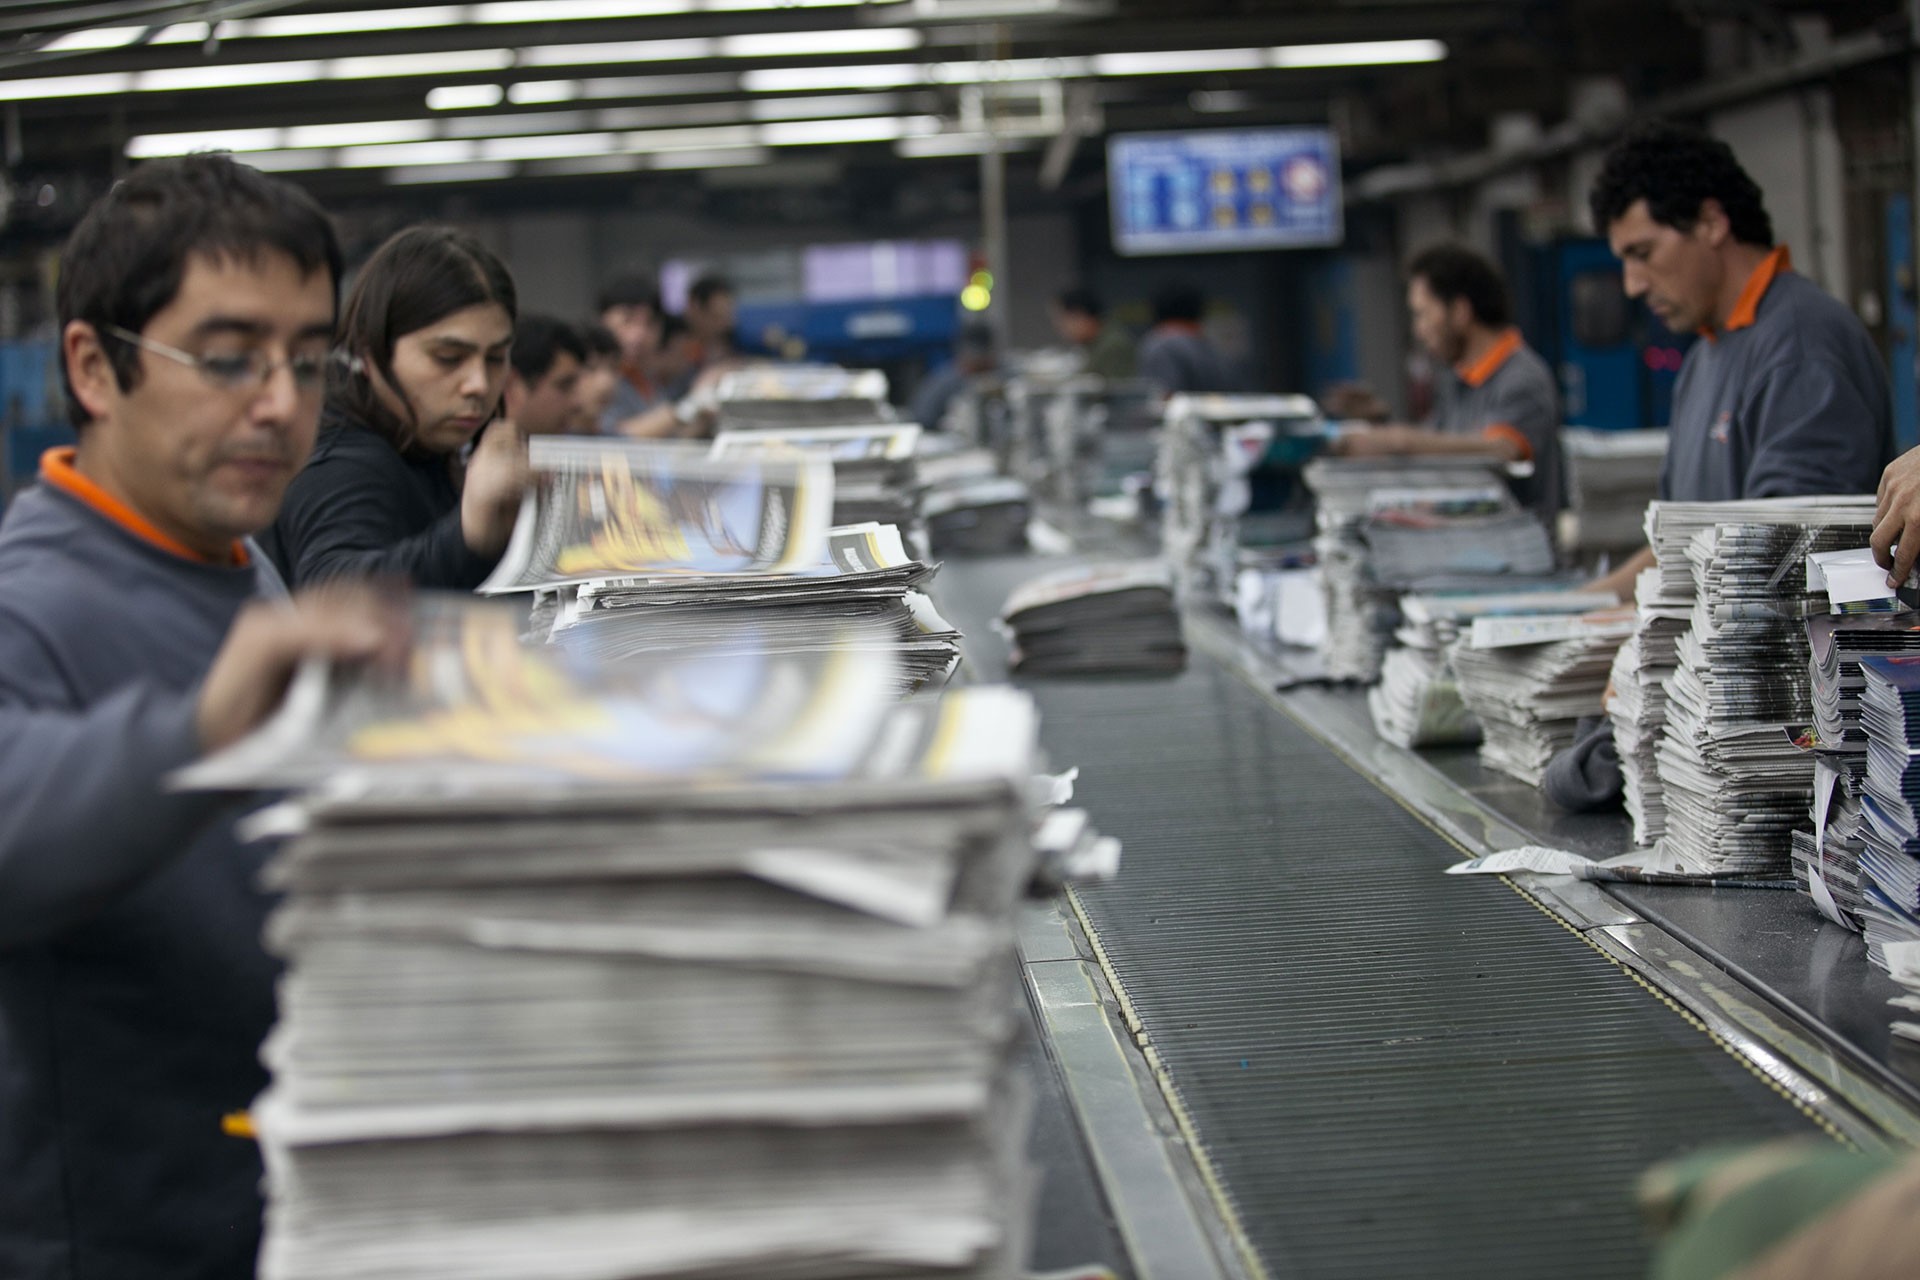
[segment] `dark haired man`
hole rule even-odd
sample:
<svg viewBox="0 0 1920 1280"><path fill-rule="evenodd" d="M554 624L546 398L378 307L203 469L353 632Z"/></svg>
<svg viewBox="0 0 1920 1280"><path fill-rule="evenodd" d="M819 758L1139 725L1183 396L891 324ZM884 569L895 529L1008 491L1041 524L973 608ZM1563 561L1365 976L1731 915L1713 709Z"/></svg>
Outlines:
<svg viewBox="0 0 1920 1280"><path fill-rule="evenodd" d="M576 387L574 408L569 429L574 434L591 435L606 431L604 421L620 380L621 348L618 340L609 328L596 322L589 322L577 328L587 354L582 372Z"/></svg>
<svg viewBox="0 0 1920 1280"><path fill-rule="evenodd" d="M682 315L691 338L691 367L671 385L670 395L676 399L686 396L703 374L726 366L737 358L738 346L735 331L737 320L736 290L730 280L710 272L697 277L689 287ZM663 339L662 350L667 348Z"/></svg>
<svg viewBox="0 0 1920 1280"><path fill-rule="evenodd" d="M589 353L581 333L571 325L550 315L522 315L516 320L510 357L510 367L503 395L504 413L527 436L565 434L571 430L576 414L578 389Z"/></svg>
<svg viewBox="0 0 1920 1280"><path fill-rule="evenodd" d="M1481 255L1459 245L1440 245L1422 252L1409 264L1407 303L1416 340L1447 367L1436 389L1433 427L1390 426L1343 434L1334 450L1345 455L1474 455L1532 464L1532 474L1514 481L1515 495L1550 525L1561 504L1560 408L1554 376L1546 361L1528 346L1513 323L1507 286L1497 266Z"/></svg>
<svg viewBox="0 0 1920 1280"><path fill-rule="evenodd" d="M252 1277L258 1240L260 1160L252 1142L222 1132L222 1115L245 1109L266 1082L256 1050L273 1017L274 965L259 944L267 904L255 885L261 853L235 843L229 810L215 799L169 793L167 774L250 730L273 709L296 666L309 656L360 657L387 650L397 629L364 587L288 602L247 538L269 524L313 443L334 323L341 256L325 214L299 190L217 156L199 156L141 166L92 208L68 241L58 293L63 380L79 445L45 458L38 487L17 496L0 527L0 1274L14 1280L115 1276L193 1280Z"/></svg>
<svg viewBox="0 0 1920 1280"><path fill-rule="evenodd" d="M615 278L599 296L600 323L617 338L621 351L620 378L601 417L601 431L618 435L621 425L664 402L667 390L655 383L650 373L653 353L657 346L664 313L659 296L651 281L637 276Z"/></svg>
<svg viewBox="0 0 1920 1280"><path fill-rule="evenodd" d="M1086 372L1111 381L1129 379L1135 376L1137 365L1133 346L1121 332L1106 322L1102 301L1090 290L1080 286L1064 290L1056 296L1050 313L1056 334L1080 350Z"/></svg>
<svg viewBox="0 0 1920 1280"><path fill-rule="evenodd" d="M1608 155L1590 196L1593 218L1622 262L1626 293L1640 299L1673 331L1702 333L1685 358L1673 396L1670 445L1658 492L1664 499L1693 501L1872 492L1894 450L1887 376L1867 330L1847 307L1792 270L1787 246L1776 244L1760 191L1724 143L1695 130L1658 122L1640 127L1623 138ZM1637 573L1654 562L1645 549L1597 585L1631 600Z"/></svg>
<svg viewBox="0 0 1920 1280"><path fill-rule="evenodd" d="M1203 333L1204 298L1197 289L1180 283L1162 287L1152 299L1153 326L1140 342L1137 355L1139 375L1165 394L1235 392L1243 388L1225 358Z"/></svg>
<svg viewBox="0 0 1920 1280"><path fill-rule="evenodd" d="M909 418L930 431L942 430L951 409L972 380L993 370L998 364L996 340L992 327L983 322L974 322L963 327L956 340L953 361L925 377L915 391L909 407Z"/></svg>

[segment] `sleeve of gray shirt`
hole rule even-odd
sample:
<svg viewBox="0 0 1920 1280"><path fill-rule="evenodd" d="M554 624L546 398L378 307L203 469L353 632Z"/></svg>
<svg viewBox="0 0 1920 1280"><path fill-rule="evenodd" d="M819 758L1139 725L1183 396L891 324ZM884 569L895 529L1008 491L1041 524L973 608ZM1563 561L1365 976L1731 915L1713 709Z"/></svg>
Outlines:
<svg viewBox="0 0 1920 1280"><path fill-rule="evenodd" d="M1881 464L1864 424L1878 419L1858 388L1832 361L1817 357L1804 357L1773 365L1759 381L1742 415L1752 431L1743 498L1875 492Z"/></svg>
<svg viewBox="0 0 1920 1280"><path fill-rule="evenodd" d="M91 707L76 712L46 705L40 675L53 677L56 665L31 631L5 625L0 616L0 947L19 947L50 937L94 911L182 850L223 804L219 796L169 794L164 777L198 757L197 690L173 694L142 683L129 684Z"/></svg>
<svg viewBox="0 0 1920 1280"><path fill-rule="evenodd" d="M1552 456L1561 422L1555 391L1551 385L1530 376L1522 378L1501 379L1491 389L1488 417L1489 425L1502 424L1513 428L1526 437L1535 460Z"/></svg>

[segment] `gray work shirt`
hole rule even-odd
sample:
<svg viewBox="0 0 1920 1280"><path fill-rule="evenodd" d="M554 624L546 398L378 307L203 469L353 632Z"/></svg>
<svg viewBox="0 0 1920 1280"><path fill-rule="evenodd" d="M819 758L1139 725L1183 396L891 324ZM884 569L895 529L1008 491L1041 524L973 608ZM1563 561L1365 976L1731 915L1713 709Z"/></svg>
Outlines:
<svg viewBox="0 0 1920 1280"><path fill-rule="evenodd" d="M1516 498L1542 518L1550 529L1564 499L1560 440L1561 420L1557 382L1547 362L1513 334L1493 353L1478 368L1450 372L1437 382L1434 427L1449 434L1482 435L1504 427L1524 437L1534 465L1533 475L1512 481Z"/></svg>
<svg viewBox="0 0 1920 1280"><path fill-rule="evenodd" d="M1804 277L1786 268L1775 275L1748 324L1731 323L1727 332L1695 342L1685 359L1673 395L1670 441L1659 489L1661 498L1684 501L1720 501L1781 496L1874 493L1884 466L1895 456L1888 378L1868 332L1850 309Z"/></svg>

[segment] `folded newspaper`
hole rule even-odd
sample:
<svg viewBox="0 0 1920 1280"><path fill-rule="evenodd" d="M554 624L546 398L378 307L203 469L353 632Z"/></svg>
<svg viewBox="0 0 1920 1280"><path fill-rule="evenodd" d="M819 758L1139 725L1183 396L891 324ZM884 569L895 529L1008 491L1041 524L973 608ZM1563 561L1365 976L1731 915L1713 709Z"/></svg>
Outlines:
<svg viewBox="0 0 1920 1280"><path fill-rule="evenodd" d="M1185 666L1186 650L1175 602L1173 572L1161 561L1094 564L1038 576L1015 589L1003 606L1000 625L1014 638L1011 669L1024 674L1100 674L1179 671Z"/></svg>

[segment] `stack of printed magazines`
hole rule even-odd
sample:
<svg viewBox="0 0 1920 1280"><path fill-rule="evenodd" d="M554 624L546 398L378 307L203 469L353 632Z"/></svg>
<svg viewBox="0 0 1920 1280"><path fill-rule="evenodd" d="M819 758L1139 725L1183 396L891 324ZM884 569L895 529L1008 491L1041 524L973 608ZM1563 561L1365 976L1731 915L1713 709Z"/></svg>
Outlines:
<svg viewBox="0 0 1920 1280"><path fill-rule="evenodd" d="M1187 652L1175 603L1173 573L1163 562L1147 561L1077 567L1050 573L1024 583L1007 598L999 623L1014 640L1010 669L1025 674L1109 674L1177 672L1184 667Z"/></svg>
<svg viewBox="0 0 1920 1280"><path fill-rule="evenodd" d="M1466 640L1454 649L1452 659L1462 698L1483 727L1482 763L1538 787L1552 758L1574 742L1579 720L1598 715L1616 649L1633 628L1632 611L1617 607L1585 614L1561 613L1516 617L1484 616L1475 620Z"/></svg>
<svg viewBox="0 0 1920 1280"><path fill-rule="evenodd" d="M481 588L482 594L536 593L532 633L577 652L610 658L666 652L688 644L726 644L780 652L823 651L845 623L870 623L869 642L893 650L902 694L946 681L958 663L960 637L922 591L935 569L910 555L896 526L874 523L829 529L824 524L835 487L833 464L818 451L737 451L709 458L696 451L619 441L538 438L529 447L535 482L500 566Z"/></svg>
<svg viewBox="0 0 1920 1280"><path fill-rule="evenodd" d="M820 452L832 461L834 473L833 525L842 526L866 523L892 524L906 532L917 528L919 485L914 456L922 431L916 423L880 423L867 425L723 431L712 442L711 453L714 458Z"/></svg>
<svg viewBox="0 0 1920 1280"><path fill-rule="evenodd" d="M1067 858L1111 864L1113 850L1078 817L1045 821L1035 807L1036 712L1023 694L991 686L898 703L885 653L854 631L823 651L799 653L692 645L639 662L604 662L520 642L518 615L496 603L423 598L404 670L303 671L278 719L180 779L195 788L311 788L253 819L252 834L285 838L266 879L281 896L267 943L286 962L278 1024L263 1051L273 1082L253 1112L268 1171L264 1280L673 1277L1014 1277L1024 1256L1033 1179L1023 1163L1027 1100L1008 1053L1017 1024L1013 907L1035 872L1037 828Z"/></svg>

